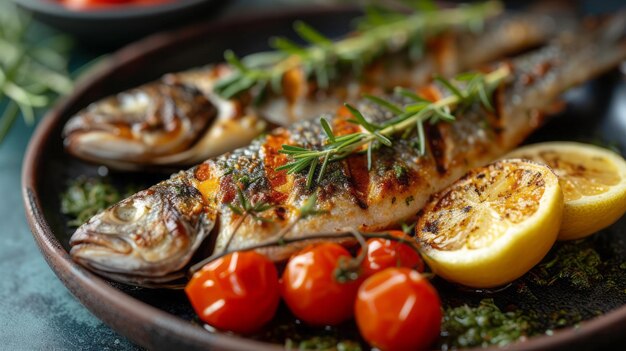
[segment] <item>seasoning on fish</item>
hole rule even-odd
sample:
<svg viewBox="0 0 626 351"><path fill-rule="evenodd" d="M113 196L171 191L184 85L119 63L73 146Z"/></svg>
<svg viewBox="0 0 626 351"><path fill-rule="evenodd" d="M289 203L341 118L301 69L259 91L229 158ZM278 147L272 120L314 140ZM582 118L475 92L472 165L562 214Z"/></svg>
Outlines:
<svg viewBox="0 0 626 351"><path fill-rule="evenodd" d="M456 111L454 123L442 122L424 125L426 145L424 155L420 151L418 133L394 136L391 146L381 146L372 153L370 170L366 154L358 152L326 164L325 175L317 180L322 164L313 169L313 182L307 186L310 170L289 173L276 169L291 161L289 155L278 153L286 145L319 151L325 147L328 137L321 124L311 121L302 121L288 128L279 128L253 142L248 146L209 160L131 197L95 216L75 232L71 240L73 258L98 273L127 283L140 284L152 281L161 282L187 265L199 243L211 230L216 239L216 252L222 251L228 241L231 249L243 249L272 239L298 215L298 210L313 192L317 193L317 208L325 212L298 222L288 234L292 237L300 237L319 232L334 233L350 227L366 231L380 230L413 219L432 194L444 188L473 168L490 162L520 143L544 122L543 112L565 91L614 67L626 58L626 14L619 14L594 30L585 29L582 34L564 36L546 47L506 62L506 81L492 94L492 112L480 100ZM345 108L340 108L334 115L326 117L336 137L365 130L364 126L349 122L354 116ZM370 101L362 101L355 106L372 125L389 122L395 115ZM240 215L230 209L239 202L238 188L249 204L267 203L273 207L256 215L263 220L248 217L239 225ZM286 245L263 252L272 260L282 260L300 245ZM453 94L444 85L436 84L423 97L434 97L438 102ZM239 226L236 235L231 238L235 226ZM401 98L397 104L409 103ZM540 73L537 67L546 67Z"/></svg>
<svg viewBox="0 0 626 351"><path fill-rule="evenodd" d="M467 30L467 22L490 16L498 6L488 3L465 9L443 10L430 14L421 35L413 23L418 15L410 16L392 28L404 30L399 32L389 31L387 27L375 27L376 36L366 30L335 43L333 47L339 52L335 61L345 61L347 55L371 57L360 74L355 74L350 66L335 67L334 79L325 88L314 73L318 71L301 63L280 74L275 84L281 92L268 91L259 105L257 95L246 90L229 97L240 88L224 84L238 77L239 71L232 65L220 64L186 72L166 75L160 80L94 103L71 118L64 130L65 149L73 155L86 160L103 164L116 169L142 169L149 166L191 165L246 145L272 125L287 126L294 122L332 112L342 102L355 102L364 93L381 94L397 86L416 87L425 83L435 74L450 76L498 58L545 42L561 30L570 26L570 21L536 13L505 15L486 21L483 32L478 33ZM410 58L409 39L419 36L424 54ZM248 87L253 83L239 79L240 87ZM382 34L383 39L369 40ZM386 51L386 55L378 57L380 51ZM273 71L265 67L258 72ZM297 57L293 62L302 63ZM229 98L223 98L225 90Z"/></svg>

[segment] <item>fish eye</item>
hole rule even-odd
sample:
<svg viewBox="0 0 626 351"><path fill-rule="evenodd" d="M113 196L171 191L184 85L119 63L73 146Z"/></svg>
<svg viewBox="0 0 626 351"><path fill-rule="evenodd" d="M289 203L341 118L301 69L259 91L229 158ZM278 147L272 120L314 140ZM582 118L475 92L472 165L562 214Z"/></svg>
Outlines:
<svg viewBox="0 0 626 351"><path fill-rule="evenodd" d="M143 203L132 200L127 202L121 203L115 208L115 217L121 221L126 222L130 222L135 221L142 217L146 211L146 207Z"/></svg>

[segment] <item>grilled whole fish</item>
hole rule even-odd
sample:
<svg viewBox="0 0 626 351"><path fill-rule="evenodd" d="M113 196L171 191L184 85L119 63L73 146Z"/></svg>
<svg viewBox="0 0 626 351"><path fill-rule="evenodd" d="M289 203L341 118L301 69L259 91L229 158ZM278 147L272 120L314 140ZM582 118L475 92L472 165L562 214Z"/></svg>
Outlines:
<svg viewBox="0 0 626 351"><path fill-rule="evenodd" d="M409 60L406 52L387 55L371 64L358 79L348 72L328 90L321 90L299 70L288 71L282 82L284 95L268 97L261 106L254 106L250 97L245 94L237 99L227 100L220 97L213 90L215 82L234 73L228 65L220 64L187 72L166 75L160 80L94 103L71 118L64 128L64 143L68 152L82 159L107 165L116 169L141 169L145 166L174 165L191 165L247 144L267 128L268 123L283 126L333 110L341 102L354 101L365 92L377 94L398 86L416 87L423 84L435 73L449 76L495 59L545 42L571 21L561 20L557 23L554 18L544 14L505 15L488 21L480 35L460 28L442 33L428 41L425 55L417 61Z"/></svg>
<svg viewBox="0 0 626 351"><path fill-rule="evenodd" d="M272 222L260 221L246 216L230 244L230 249L241 249L273 239L278 232L296 218L303 203L315 191L318 196L317 206L326 213L298 222L289 235L295 237L317 232L337 232L349 227L365 230L378 230L412 219L432 194L442 189L471 169L495 159L523 141L526 136L542 124L542 113L562 92L615 66L626 58L625 16L620 16L599 29L577 36L566 36L546 47L505 63L512 70L508 80L493 95L495 110L489 113L479 104L458 112L456 122L427 125L428 152L420 157L412 138L394 140L392 147L382 147L374 153L372 170L368 170L365 155L357 154L329 164L324 177L310 187L306 186L306 173L289 174L275 169L290 160L278 152L283 144L320 148L326 138L318 122L302 121L288 128L279 128L248 146L209 160L128 198L102 212L77 229L71 239L71 255L75 260L98 273L120 281L141 285L166 281L186 265L194 250L211 233L216 236L216 251L223 250L241 217L230 206L241 206L236 189L243 186L243 197L253 204L268 202L273 208L258 214ZM361 127L348 122L349 114L342 108L329 119L338 135L357 131ZM389 114L364 101L358 106L367 118L377 122L390 118ZM294 245L264 252L273 259L281 260L298 247Z"/></svg>

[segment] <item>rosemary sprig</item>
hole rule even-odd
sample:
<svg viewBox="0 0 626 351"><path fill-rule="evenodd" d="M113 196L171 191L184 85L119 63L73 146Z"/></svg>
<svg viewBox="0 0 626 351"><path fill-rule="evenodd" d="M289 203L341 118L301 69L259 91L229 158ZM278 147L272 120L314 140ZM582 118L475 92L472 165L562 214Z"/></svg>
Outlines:
<svg viewBox="0 0 626 351"><path fill-rule="evenodd" d="M20 113L28 125L34 123L36 110L50 105L50 98L57 94L65 94L71 91L73 84L67 71L67 55L71 45L67 38L63 36L51 36L39 26L32 26L30 18L20 11L11 3L0 2L0 109L4 108L0 115L0 143L5 138Z"/></svg>
<svg viewBox="0 0 626 351"><path fill-rule="evenodd" d="M492 108L489 98L492 92L510 73L508 67L504 66L488 74L469 73L458 76L453 82L439 77L436 79L450 91L451 95L435 102L426 101L410 91L399 89L397 93L409 98L413 102L401 107L377 98L370 100L391 111L395 117L380 125L376 125L368 121L360 111L349 104L345 104L354 118L349 121L360 126L365 131L339 136L334 135L328 121L322 118L321 123L328 140L322 149L310 149L298 146L288 145L283 145L279 152L290 156L294 160L275 169L286 170L288 174L297 173L308 168L307 187L312 184L312 177L320 160L324 162L317 178L318 182L322 179L327 163L344 159L352 154L366 152L369 170L372 165L372 154L374 150L382 145L387 147L392 145L391 137L401 132L406 133L416 130L419 143L419 151L422 156L425 152L426 141L422 125L427 122L434 124L440 121L454 121L455 117L450 112L455 108L463 108L477 102L481 103L487 110ZM466 83L463 89L457 85L454 81Z"/></svg>
<svg viewBox="0 0 626 351"><path fill-rule="evenodd" d="M396 13L381 13L377 11L369 11L360 25L358 34L334 42L303 22L295 22L294 31L310 46L301 46L285 38L274 38L270 45L277 51L250 55L241 60L230 50L225 53L225 60L235 69L235 73L219 81L214 90L224 98L231 98L243 92L252 90L259 96L264 96L268 88L277 93L281 92L283 74L293 69L302 69L308 78L314 77L319 88L327 88L332 80L336 78L340 69L346 67L352 67L357 73L369 63L386 52L396 52L409 46L412 53L423 51L423 43L430 37L444 29L460 25L472 25L500 12L502 5L498 2L491 1L483 3L435 11L422 11L408 15Z"/></svg>

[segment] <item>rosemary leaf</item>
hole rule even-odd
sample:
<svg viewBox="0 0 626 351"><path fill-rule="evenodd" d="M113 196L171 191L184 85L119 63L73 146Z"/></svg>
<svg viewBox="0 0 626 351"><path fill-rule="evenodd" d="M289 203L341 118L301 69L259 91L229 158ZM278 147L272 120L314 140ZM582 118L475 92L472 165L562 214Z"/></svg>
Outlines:
<svg viewBox="0 0 626 351"><path fill-rule="evenodd" d="M394 92L396 95L400 95L408 98L417 102L423 102L427 103L431 102L419 96L414 92L405 88L399 87L395 87Z"/></svg>
<svg viewBox="0 0 626 351"><path fill-rule="evenodd" d="M320 123L324 131L331 143L334 143L336 139L335 138L334 134L330 125L328 121L323 117L321 118L320 119Z"/></svg>
<svg viewBox="0 0 626 351"><path fill-rule="evenodd" d="M228 63L233 66L241 72L244 73L248 71L248 69L240 60L232 50L228 50L224 52L224 57L227 63Z"/></svg>
<svg viewBox="0 0 626 351"><path fill-rule="evenodd" d="M323 46L329 46L333 44L332 41L304 22L302 21L296 21L294 24L294 30L305 40L312 44Z"/></svg>
<svg viewBox="0 0 626 351"><path fill-rule="evenodd" d="M375 126L366 120L362 113L357 109L348 103L344 103L344 105L355 118L355 123L360 125L366 129L367 131L372 132L376 129L376 126Z"/></svg>
<svg viewBox="0 0 626 351"><path fill-rule="evenodd" d="M306 51L301 47L292 41L288 39L280 37L275 37L271 39L270 44L271 47L281 51L288 54L300 54Z"/></svg>
<svg viewBox="0 0 626 351"><path fill-rule="evenodd" d="M434 80L439 82L443 85L453 94L458 97L459 100L461 101L465 100L465 97L463 93L450 81L440 76L436 76Z"/></svg>
<svg viewBox="0 0 626 351"><path fill-rule="evenodd" d="M362 96L368 100L369 100L378 105L387 109L393 113L398 115L403 113L403 110L399 107L391 102L390 102L379 97L367 94L366 95Z"/></svg>
<svg viewBox="0 0 626 351"><path fill-rule="evenodd" d="M317 167L318 162L318 158L313 158L311 164L310 162L309 170L307 175L307 179L306 186L309 187L312 185L314 174Z"/></svg>
<svg viewBox="0 0 626 351"><path fill-rule="evenodd" d="M318 183L321 182L322 178L325 173L330 157L330 155L328 152L324 157L322 165L320 171L318 175L317 181Z"/></svg>

